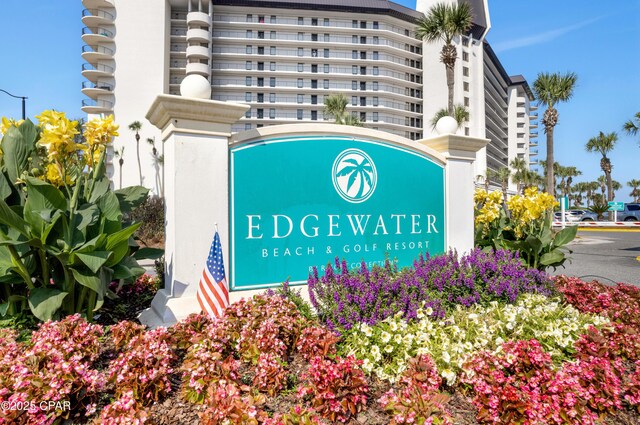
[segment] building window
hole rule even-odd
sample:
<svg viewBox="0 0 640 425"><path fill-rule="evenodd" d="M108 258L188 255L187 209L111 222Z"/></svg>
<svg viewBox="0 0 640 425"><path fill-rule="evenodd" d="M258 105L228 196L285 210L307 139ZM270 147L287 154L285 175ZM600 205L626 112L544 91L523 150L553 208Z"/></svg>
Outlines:
<svg viewBox="0 0 640 425"><path fill-rule="evenodd" d="M366 112L360 112L360 118L359 118L361 122L366 122Z"/></svg>
<svg viewBox="0 0 640 425"><path fill-rule="evenodd" d="M378 122L379 118L379 116L378 112L373 112L373 122Z"/></svg>
<svg viewBox="0 0 640 425"><path fill-rule="evenodd" d="M257 98L257 102L260 103L264 103L264 94L262 93L258 93Z"/></svg>
<svg viewBox="0 0 640 425"><path fill-rule="evenodd" d="M465 92L466 90L468 93L469 89L469 84L468 82L464 82L463 84L463 88Z"/></svg>
<svg viewBox="0 0 640 425"><path fill-rule="evenodd" d="M264 110L262 109L257 109L257 118L259 119L263 119L264 117Z"/></svg>
<svg viewBox="0 0 640 425"><path fill-rule="evenodd" d="M304 54L304 49L300 47L299 47L297 51L297 53L298 57L302 57Z"/></svg>
<svg viewBox="0 0 640 425"><path fill-rule="evenodd" d="M330 25L330 22L329 18L324 18L323 24L326 28L327 27Z"/></svg>
<svg viewBox="0 0 640 425"><path fill-rule="evenodd" d="M252 54L252 46L248 45L246 47L246 54Z"/></svg>
<svg viewBox="0 0 640 425"><path fill-rule="evenodd" d="M316 57L318 57L318 49L311 49L311 56L315 58Z"/></svg>
<svg viewBox="0 0 640 425"><path fill-rule="evenodd" d="M361 21L360 24L360 28L362 29L366 29L367 27L367 22L365 21Z"/></svg>
<svg viewBox="0 0 640 425"><path fill-rule="evenodd" d="M365 91L366 89L366 82L362 81L360 83L360 89L361 91Z"/></svg>
<svg viewBox="0 0 640 425"><path fill-rule="evenodd" d="M252 22L252 16L251 14L247 14L246 17L246 22Z"/></svg>
<svg viewBox="0 0 640 425"><path fill-rule="evenodd" d="M302 104L303 102L303 97L305 97L301 94L298 94L297 97L297 102L298 104Z"/></svg>
<svg viewBox="0 0 640 425"><path fill-rule="evenodd" d="M271 46L270 49L270 55L276 55L276 48L275 46Z"/></svg>
<svg viewBox="0 0 640 425"><path fill-rule="evenodd" d="M364 97L360 97L359 102L359 106L365 106L367 105L366 101L366 97L362 96Z"/></svg>
<svg viewBox="0 0 640 425"><path fill-rule="evenodd" d="M379 38L378 36L374 36L373 39L373 43L374 45L378 45L379 43Z"/></svg>
<svg viewBox="0 0 640 425"><path fill-rule="evenodd" d="M465 61L469 61L469 54L466 52L462 52L462 60Z"/></svg>
<svg viewBox="0 0 640 425"><path fill-rule="evenodd" d="M264 62L258 62L258 70L260 71L264 71Z"/></svg>
<svg viewBox="0 0 640 425"><path fill-rule="evenodd" d="M275 103L276 101L276 94L274 93L270 93L269 96L269 102L271 103Z"/></svg>
<svg viewBox="0 0 640 425"><path fill-rule="evenodd" d="M378 91L379 85L378 87L378 82L374 81L373 84L373 91Z"/></svg>
<svg viewBox="0 0 640 425"><path fill-rule="evenodd" d="M352 81L352 90L357 90L357 81Z"/></svg>
<svg viewBox="0 0 640 425"><path fill-rule="evenodd" d="M312 18L311 23L312 26L318 26L318 19L316 18Z"/></svg>
<svg viewBox="0 0 640 425"><path fill-rule="evenodd" d="M352 103L351 101L352 106L357 106L357 102L358 100L357 96L352 96Z"/></svg>
<svg viewBox="0 0 640 425"><path fill-rule="evenodd" d="M352 50L352 59L357 59L358 57L358 51L356 50Z"/></svg>
<svg viewBox="0 0 640 425"><path fill-rule="evenodd" d="M406 36L410 36L410 31L407 29L405 29L404 34Z"/></svg>
<svg viewBox="0 0 640 425"><path fill-rule="evenodd" d="M329 81L330 80L326 79L324 80L323 81L323 88L325 89L329 89Z"/></svg>
<svg viewBox="0 0 640 425"><path fill-rule="evenodd" d="M276 31L271 31L270 34L270 39L272 39L272 40L277 38L276 33Z"/></svg>
<svg viewBox="0 0 640 425"><path fill-rule="evenodd" d="M276 71L276 63L274 62L270 62L270 71Z"/></svg>
<svg viewBox="0 0 640 425"><path fill-rule="evenodd" d="M252 94L250 92L246 92L245 95L245 101L247 102L251 102L252 98Z"/></svg>
<svg viewBox="0 0 640 425"><path fill-rule="evenodd" d="M375 66L373 68L373 75L379 75L379 67Z"/></svg>
<svg viewBox="0 0 640 425"><path fill-rule="evenodd" d="M330 42L330 34L324 34L324 42Z"/></svg>
<svg viewBox="0 0 640 425"><path fill-rule="evenodd" d="M302 17L298 17L298 25L304 25L304 18Z"/></svg>
<svg viewBox="0 0 640 425"><path fill-rule="evenodd" d="M353 75L357 75L358 71L358 67L356 65L352 65L352 73Z"/></svg>
<svg viewBox="0 0 640 425"><path fill-rule="evenodd" d="M463 67L463 76L469 76L469 68L467 67Z"/></svg>
<svg viewBox="0 0 640 425"><path fill-rule="evenodd" d="M248 109L245 113L245 118L251 118L251 109Z"/></svg>
<svg viewBox="0 0 640 425"><path fill-rule="evenodd" d="M352 42L353 44L357 44L358 42L358 37L357 35L353 35L352 38Z"/></svg>
<svg viewBox="0 0 640 425"><path fill-rule="evenodd" d="M324 48L323 53L324 58L329 58L330 56L330 51L329 49L325 49Z"/></svg>
<svg viewBox="0 0 640 425"><path fill-rule="evenodd" d="M379 22L377 21L373 21L373 29L379 29Z"/></svg>
<svg viewBox="0 0 640 425"><path fill-rule="evenodd" d="M302 120L303 118L303 109L297 109L297 118L298 120Z"/></svg>
<svg viewBox="0 0 640 425"><path fill-rule="evenodd" d="M311 95L311 104L317 104L318 102L318 96L316 95Z"/></svg>
<svg viewBox="0 0 640 425"><path fill-rule="evenodd" d="M258 39L264 39L265 35L264 31L259 31L258 34Z"/></svg>
<svg viewBox="0 0 640 425"><path fill-rule="evenodd" d="M269 118L271 119L275 119L276 115L276 110L274 108L270 108L269 111Z"/></svg>
<svg viewBox="0 0 640 425"><path fill-rule="evenodd" d="M272 87L276 87L276 78L274 77L270 77L269 86Z"/></svg>
<svg viewBox="0 0 640 425"><path fill-rule="evenodd" d="M469 38L467 37L462 37L462 42L463 46L468 47L469 45Z"/></svg>
<svg viewBox="0 0 640 425"><path fill-rule="evenodd" d="M311 88L313 89L317 89L318 87L318 80L311 80Z"/></svg>
<svg viewBox="0 0 640 425"><path fill-rule="evenodd" d="M466 97L464 99L464 106L467 106L468 108L469 104L469 99L470 98Z"/></svg>
<svg viewBox="0 0 640 425"><path fill-rule="evenodd" d="M303 80L304 79L300 78L298 79L297 80L297 87L299 88L303 88Z"/></svg>
<svg viewBox="0 0 640 425"><path fill-rule="evenodd" d="M324 73L329 73L329 64L324 64Z"/></svg>
<svg viewBox="0 0 640 425"><path fill-rule="evenodd" d="M298 41L303 41L304 39L304 33L302 32L298 32L298 36L297 37Z"/></svg>
<svg viewBox="0 0 640 425"><path fill-rule="evenodd" d="M252 39L252 30L247 30L246 33L246 38L250 39L251 37Z"/></svg>
<svg viewBox="0 0 640 425"><path fill-rule="evenodd" d="M317 73L318 71L318 65L316 64L312 64L311 67L311 72L313 73Z"/></svg>
<svg viewBox="0 0 640 425"><path fill-rule="evenodd" d="M352 28L357 28L358 26L358 22L357 20L353 20L352 23Z"/></svg>
<svg viewBox="0 0 640 425"><path fill-rule="evenodd" d="M379 99L376 95L374 98L373 96L373 106L379 106Z"/></svg>
<svg viewBox="0 0 640 425"><path fill-rule="evenodd" d="M365 36L361 36L360 39L360 44L366 44L367 42L367 37Z"/></svg>
<svg viewBox="0 0 640 425"><path fill-rule="evenodd" d="M252 62L250 61L246 61L246 64L245 69L247 70L251 70L252 68Z"/></svg>
<svg viewBox="0 0 640 425"><path fill-rule="evenodd" d="M299 72L303 72L304 68L304 64L302 63L298 63L297 67L297 71Z"/></svg>
<svg viewBox="0 0 640 425"><path fill-rule="evenodd" d="M469 136L470 134L469 128L467 127L465 127L465 136Z"/></svg>
<svg viewBox="0 0 640 425"><path fill-rule="evenodd" d="M245 130L250 130L251 128L251 124L249 123L245 123Z"/></svg>
<svg viewBox="0 0 640 425"><path fill-rule="evenodd" d="M265 51L265 50L264 46L259 46L258 49L258 54L260 55L264 55Z"/></svg>
<svg viewBox="0 0 640 425"><path fill-rule="evenodd" d="M257 83L258 87L263 87L264 85L264 78L260 77L257 78Z"/></svg>
<svg viewBox="0 0 640 425"><path fill-rule="evenodd" d="M248 76L245 79L246 86L251 86L252 84L252 77Z"/></svg>
<svg viewBox="0 0 640 425"><path fill-rule="evenodd" d="M276 17L275 15L271 15L270 19L270 23L272 24L276 24L277 20L276 21Z"/></svg>
<svg viewBox="0 0 640 425"><path fill-rule="evenodd" d="M379 60L379 53L378 51L374 51L373 54L373 60Z"/></svg>
<svg viewBox="0 0 640 425"><path fill-rule="evenodd" d="M318 40L318 34L316 34L312 33L311 36L311 41L317 42Z"/></svg>
<svg viewBox="0 0 640 425"><path fill-rule="evenodd" d="M367 52L365 51L361 51L360 54L360 59L362 60L366 60L367 58Z"/></svg>
<svg viewBox="0 0 640 425"><path fill-rule="evenodd" d="M318 118L318 112L314 110L315 111L311 111L311 120L312 120L316 121Z"/></svg>
<svg viewBox="0 0 640 425"><path fill-rule="evenodd" d="M360 75L365 75L367 74L367 70L366 66L362 66L358 69L360 70Z"/></svg>

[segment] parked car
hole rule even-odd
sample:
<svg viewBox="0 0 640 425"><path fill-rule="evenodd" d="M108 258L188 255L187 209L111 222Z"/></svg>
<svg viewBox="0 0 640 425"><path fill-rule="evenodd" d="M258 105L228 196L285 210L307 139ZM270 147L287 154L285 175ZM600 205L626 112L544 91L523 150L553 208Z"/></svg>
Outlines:
<svg viewBox="0 0 640 425"><path fill-rule="evenodd" d="M617 214L617 219L620 221L640 221L640 203L626 203L623 211L619 211Z"/></svg>
<svg viewBox="0 0 640 425"><path fill-rule="evenodd" d="M584 210L570 210L569 213L573 219L569 221L597 221L597 214L594 213L590 211Z"/></svg>

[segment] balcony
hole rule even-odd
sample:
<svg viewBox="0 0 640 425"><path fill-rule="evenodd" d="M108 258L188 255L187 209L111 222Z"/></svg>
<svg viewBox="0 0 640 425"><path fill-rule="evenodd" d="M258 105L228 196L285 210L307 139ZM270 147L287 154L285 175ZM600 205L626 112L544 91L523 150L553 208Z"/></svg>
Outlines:
<svg viewBox="0 0 640 425"><path fill-rule="evenodd" d="M82 65L82 76L88 80L96 82L101 78L113 78L114 68L103 64L92 64L86 63Z"/></svg>
<svg viewBox="0 0 640 425"><path fill-rule="evenodd" d="M103 95L108 94L113 91L113 85L109 83L99 82L95 83L90 81L84 81L82 84L82 93L91 98L96 99L98 95Z"/></svg>
<svg viewBox="0 0 640 425"><path fill-rule="evenodd" d="M189 29L186 33L187 40L197 42L204 42L208 43L211 39L211 35L208 30L200 29Z"/></svg>
<svg viewBox="0 0 640 425"><path fill-rule="evenodd" d="M201 12L191 12L187 14L186 18L188 26L204 26L211 27L211 17L207 13Z"/></svg>
<svg viewBox="0 0 640 425"><path fill-rule="evenodd" d="M530 159L529 165L531 166L535 166L539 165L539 163L538 159ZM537 168L534 170L537 171Z"/></svg>
<svg viewBox="0 0 640 425"><path fill-rule="evenodd" d="M529 155L532 157L533 156L537 156L538 154L538 149L530 149Z"/></svg>
<svg viewBox="0 0 640 425"><path fill-rule="evenodd" d="M538 110L538 106L534 105L530 105L530 108L529 108L531 112L536 111Z"/></svg>
<svg viewBox="0 0 640 425"><path fill-rule="evenodd" d="M210 55L209 48L205 46L194 45L196 46L188 46L186 49L186 57L189 59L193 58L196 59L209 59Z"/></svg>
<svg viewBox="0 0 640 425"><path fill-rule="evenodd" d="M211 70L209 65L205 63L199 63L195 62L197 63L187 63L186 66L186 72L187 74L196 73L204 76L208 78Z"/></svg>
<svg viewBox="0 0 640 425"><path fill-rule="evenodd" d="M538 133L537 131L535 132L530 132L529 134L530 138L536 138L538 137Z"/></svg>
<svg viewBox="0 0 640 425"><path fill-rule="evenodd" d="M85 26L90 27L98 27L102 25L113 25L114 19L115 19L114 15L110 13L100 9L84 9L82 12L82 21Z"/></svg>
<svg viewBox="0 0 640 425"><path fill-rule="evenodd" d="M102 27L84 27L82 30L82 39L85 44L90 45L95 45L107 42L113 42L114 33L110 30L106 28Z"/></svg>
<svg viewBox="0 0 640 425"><path fill-rule="evenodd" d="M100 8L114 8L115 6L113 0L82 0L82 3L84 7L89 9Z"/></svg>
<svg viewBox="0 0 640 425"><path fill-rule="evenodd" d="M530 124L529 122L530 129L533 129L538 128L538 122L536 121L530 121Z"/></svg>
<svg viewBox="0 0 640 425"><path fill-rule="evenodd" d="M86 45L82 47L82 58L86 61L94 64L101 60L108 60L113 59L114 52L112 49L99 45Z"/></svg>
<svg viewBox="0 0 640 425"><path fill-rule="evenodd" d="M537 120L538 118L538 113L532 113L529 115L529 119L532 120Z"/></svg>
<svg viewBox="0 0 640 425"><path fill-rule="evenodd" d="M538 141L536 140L532 140L529 142L529 146L532 147L537 147L538 145Z"/></svg>
<svg viewBox="0 0 640 425"><path fill-rule="evenodd" d="M113 110L113 102L102 100L84 99L82 102L82 106L81 110L88 114L96 114L112 112Z"/></svg>

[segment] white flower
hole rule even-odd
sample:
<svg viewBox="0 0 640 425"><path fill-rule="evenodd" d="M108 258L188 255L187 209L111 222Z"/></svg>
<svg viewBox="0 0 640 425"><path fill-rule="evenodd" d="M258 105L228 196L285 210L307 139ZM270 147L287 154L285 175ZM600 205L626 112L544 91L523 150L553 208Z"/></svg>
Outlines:
<svg viewBox="0 0 640 425"><path fill-rule="evenodd" d="M390 324L390 329L392 332L396 332L398 330L398 326L396 321L392 321Z"/></svg>
<svg viewBox="0 0 640 425"><path fill-rule="evenodd" d="M394 342L398 345L400 345L401 344L403 340L401 335L399 334L395 334L394 337Z"/></svg>
<svg viewBox="0 0 640 425"><path fill-rule="evenodd" d="M384 347L384 351L388 353L394 352L393 351L394 349L392 345L387 345Z"/></svg>
<svg viewBox="0 0 640 425"><path fill-rule="evenodd" d="M391 338L391 334L385 331L383 331L380 336L382 343L386 343L385 344L389 342Z"/></svg>
<svg viewBox="0 0 640 425"><path fill-rule="evenodd" d="M443 351L441 355L442 360L446 363L449 363L451 358L449 353L447 351Z"/></svg>
<svg viewBox="0 0 640 425"><path fill-rule="evenodd" d="M446 379L447 383L449 386L453 386L455 384L456 380L456 373L449 369L445 369L441 374L442 377Z"/></svg>

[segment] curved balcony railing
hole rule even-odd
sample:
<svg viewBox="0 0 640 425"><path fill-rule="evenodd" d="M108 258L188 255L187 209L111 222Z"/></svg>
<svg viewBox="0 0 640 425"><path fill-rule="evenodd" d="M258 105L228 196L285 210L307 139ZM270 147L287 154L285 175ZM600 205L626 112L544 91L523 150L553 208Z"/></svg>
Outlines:
<svg viewBox="0 0 640 425"><path fill-rule="evenodd" d="M83 99L82 102L82 107L92 107L106 109L112 109L113 107L113 102L103 100Z"/></svg>
<svg viewBox="0 0 640 425"><path fill-rule="evenodd" d="M85 63L83 64L82 65L82 71L99 71L107 73L112 73L114 72L114 68L110 66L102 64L98 64L94 65L89 63Z"/></svg>
<svg viewBox="0 0 640 425"><path fill-rule="evenodd" d="M83 27L82 31L82 35L101 35L106 37L113 38L115 34L111 31L105 28L101 27Z"/></svg>
<svg viewBox="0 0 640 425"><path fill-rule="evenodd" d="M102 90L113 91L113 85L109 83L105 83L99 82L95 83L88 81L83 81L82 84L82 89L95 89Z"/></svg>
<svg viewBox="0 0 640 425"><path fill-rule="evenodd" d="M84 9L82 12L82 17L98 17L106 19L113 21L115 19L114 15L110 13L100 9Z"/></svg>
<svg viewBox="0 0 640 425"><path fill-rule="evenodd" d="M113 56L114 52L114 50L100 45L83 45L82 48L82 52L85 53L100 53L105 54L111 56Z"/></svg>

